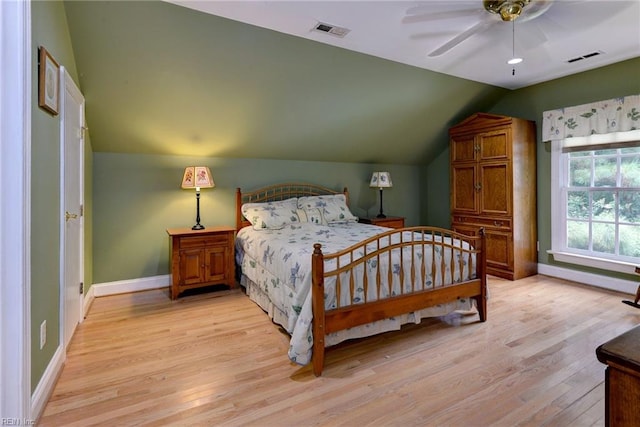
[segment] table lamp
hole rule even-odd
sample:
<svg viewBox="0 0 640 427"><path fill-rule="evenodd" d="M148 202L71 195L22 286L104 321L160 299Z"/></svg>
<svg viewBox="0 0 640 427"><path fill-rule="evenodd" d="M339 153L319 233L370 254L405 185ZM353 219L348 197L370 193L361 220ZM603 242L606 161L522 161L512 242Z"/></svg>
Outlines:
<svg viewBox="0 0 640 427"><path fill-rule="evenodd" d="M196 204L197 208L196 223L192 228L192 230L202 230L206 227L200 224L200 188L211 188L215 186L211 173L209 168L204 166L190 166L185 168L181 187L184 189L190 189L195 188L196 192Z"/></svg>
<svg viewBox="0 0 640 427"><path fill-rule="evenodd" d="M380 211L376 218L386 218L383 212L383 188L389 188L393 186L391 178L389 172L373 172L370 183L370 188L379 188L380 194Z"/></svg>

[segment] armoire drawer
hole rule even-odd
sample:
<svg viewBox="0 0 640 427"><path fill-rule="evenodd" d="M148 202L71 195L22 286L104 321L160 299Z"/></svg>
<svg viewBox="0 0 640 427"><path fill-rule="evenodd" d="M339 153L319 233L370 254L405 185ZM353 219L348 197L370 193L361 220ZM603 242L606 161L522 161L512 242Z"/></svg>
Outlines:
<svg viewBox="0 0 640 427"><path fill-rule="evenodd" d="M454 215L452 219L453 223L468 225L473 225L496 228L498 229L511 230L512 226L511 218L487 217L480 217L461 215Z"/></svg>

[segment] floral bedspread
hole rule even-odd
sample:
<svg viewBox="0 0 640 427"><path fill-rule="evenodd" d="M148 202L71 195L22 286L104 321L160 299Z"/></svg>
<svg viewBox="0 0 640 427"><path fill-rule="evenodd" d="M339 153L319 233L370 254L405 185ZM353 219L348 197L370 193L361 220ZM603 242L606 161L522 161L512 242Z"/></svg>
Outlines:
<svg viewBox="0 0 640 427"><path fill-rule="evenodd" d="M291 334L289 358L296 363L304 365L310 362L313 342L312 327L311 264L314 243L320 243L324 254L334 253L389 229L360 223L349 223L326 226L307 223L297 223L275 230L253 230L251 226L243 228L238 234L236 240L236 258L245 276L259 286L260 290L282 315L271 317ZM470 300L463 299L396 318L376 322L329 335L326 340L327 346L336 344L346 339L373 335L381 332L398 329L403 323L420 321L421 317L445 315L457 309L468 310L473 307ZM439 268L441 256L445 256L446 268L445 277L453 277L454 282L466 280L470 273L468 262L447 251L443 254L436 246L436 278L416 276L416 289L432 285L432 280L441 285L442 273ZM371 259L365 264L372 283L377 267L385 275L392 269L393 284L391 288L391 295L400 292L400 286L412 288L407 277L412 277L407 265L401 266L398 257L393 257L390 263L384 256L381 260ZM328 310L336 307L335 281L326 280L325 285L325 305ZM361 283L356 283L356 299L376 300L375 290L371 286L366 297ZM351 299L347 289L342 289L338 299L344 304ZM432 253L413 256L423 256L427 262L427 271L431 271ZM325 262L325 272L335 268L335 262ZM400 283L400 272L404 268L404 282ZM451 257L457 262L451 263ZM382 299L388 295L379 295ZM405 257L412 256L406 252Z"/></svg>

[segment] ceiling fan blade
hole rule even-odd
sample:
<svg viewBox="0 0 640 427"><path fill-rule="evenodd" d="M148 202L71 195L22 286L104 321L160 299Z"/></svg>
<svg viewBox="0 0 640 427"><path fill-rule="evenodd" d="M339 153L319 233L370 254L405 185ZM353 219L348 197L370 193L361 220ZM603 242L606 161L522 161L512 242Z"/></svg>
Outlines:
<svg viewBox="0 0 640 427"><path fill-rule="evenodd" d="M406 15L413 15L429 13L434 11L434 8L441 7L451 7L453 2L450 0L429 0L420 2L421 4L407 8ZM463 3L465 7L471 7L477 5L477 0L471 0L469 1L457 1L456 7Z"/></svg>
<svg viewBox="0 0 640 427"><path fill-rule="evenodd" d="M526 7L523 10L521 15L518 19L519 22L524 22L535 19L540 16L546 13L554 4L554 0L537 0L532 2Z"/></svg>
<svg viewBox="0 0 640 427"><path fill-rule="evenodd" d="M520 45L526 50L533 49L540 45L542 45L548 41L548 38L544 31L538 26L538 22L534 23L532 22L522 26L518 29L516 29L516 39L515 41L516 45Z"/></svg>
<svg viewBox="0 0 640 427"><path fill-rule="evenodd" d="M474 9L467 9L455 10L436 12L427 12L419 14L409 14L402 19L402 23L406 24L411 23L435 21L439 20L460 18L461 17L476 16L484 12L478 8Z"/></svg>
<svg viewBox="0 0 640 427"><path fill-rule="evenodd" d="M471 27L428 54L429 57L436 57L441 55L447 52L473 35L484 31L497 22L499 22L489 19L483 19Z"/></svg>
<svg viewBox="0 0 640 427"><path fill-rule="evenodd" d="M411 40L416 40L431 39L435 37L444 37L449 36L451 35L451 31L440 31L436 32L430 31L428 32L424 32L416 33L412 34L409 36Z"/></svg>

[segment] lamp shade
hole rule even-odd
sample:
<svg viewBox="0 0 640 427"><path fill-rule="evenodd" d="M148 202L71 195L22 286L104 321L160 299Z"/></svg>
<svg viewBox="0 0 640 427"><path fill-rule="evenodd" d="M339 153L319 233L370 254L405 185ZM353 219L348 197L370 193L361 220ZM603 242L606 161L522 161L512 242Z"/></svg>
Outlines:
<svg viewBox="0 0 640 427"><path fill-rule="evenodd" d="M187 189L196 188L197 191L201 188L210 188L215 186L211 173L209 168L205 166L190 166L185 168L181 186L183 189Z"/></svg>
<svg viewBox="0 0 640 427"><path fill-rule="evenodd" d="M370 187L375 188L388 188L393 186L390 174L389 172L373 172L370 183Z"/></svg>

